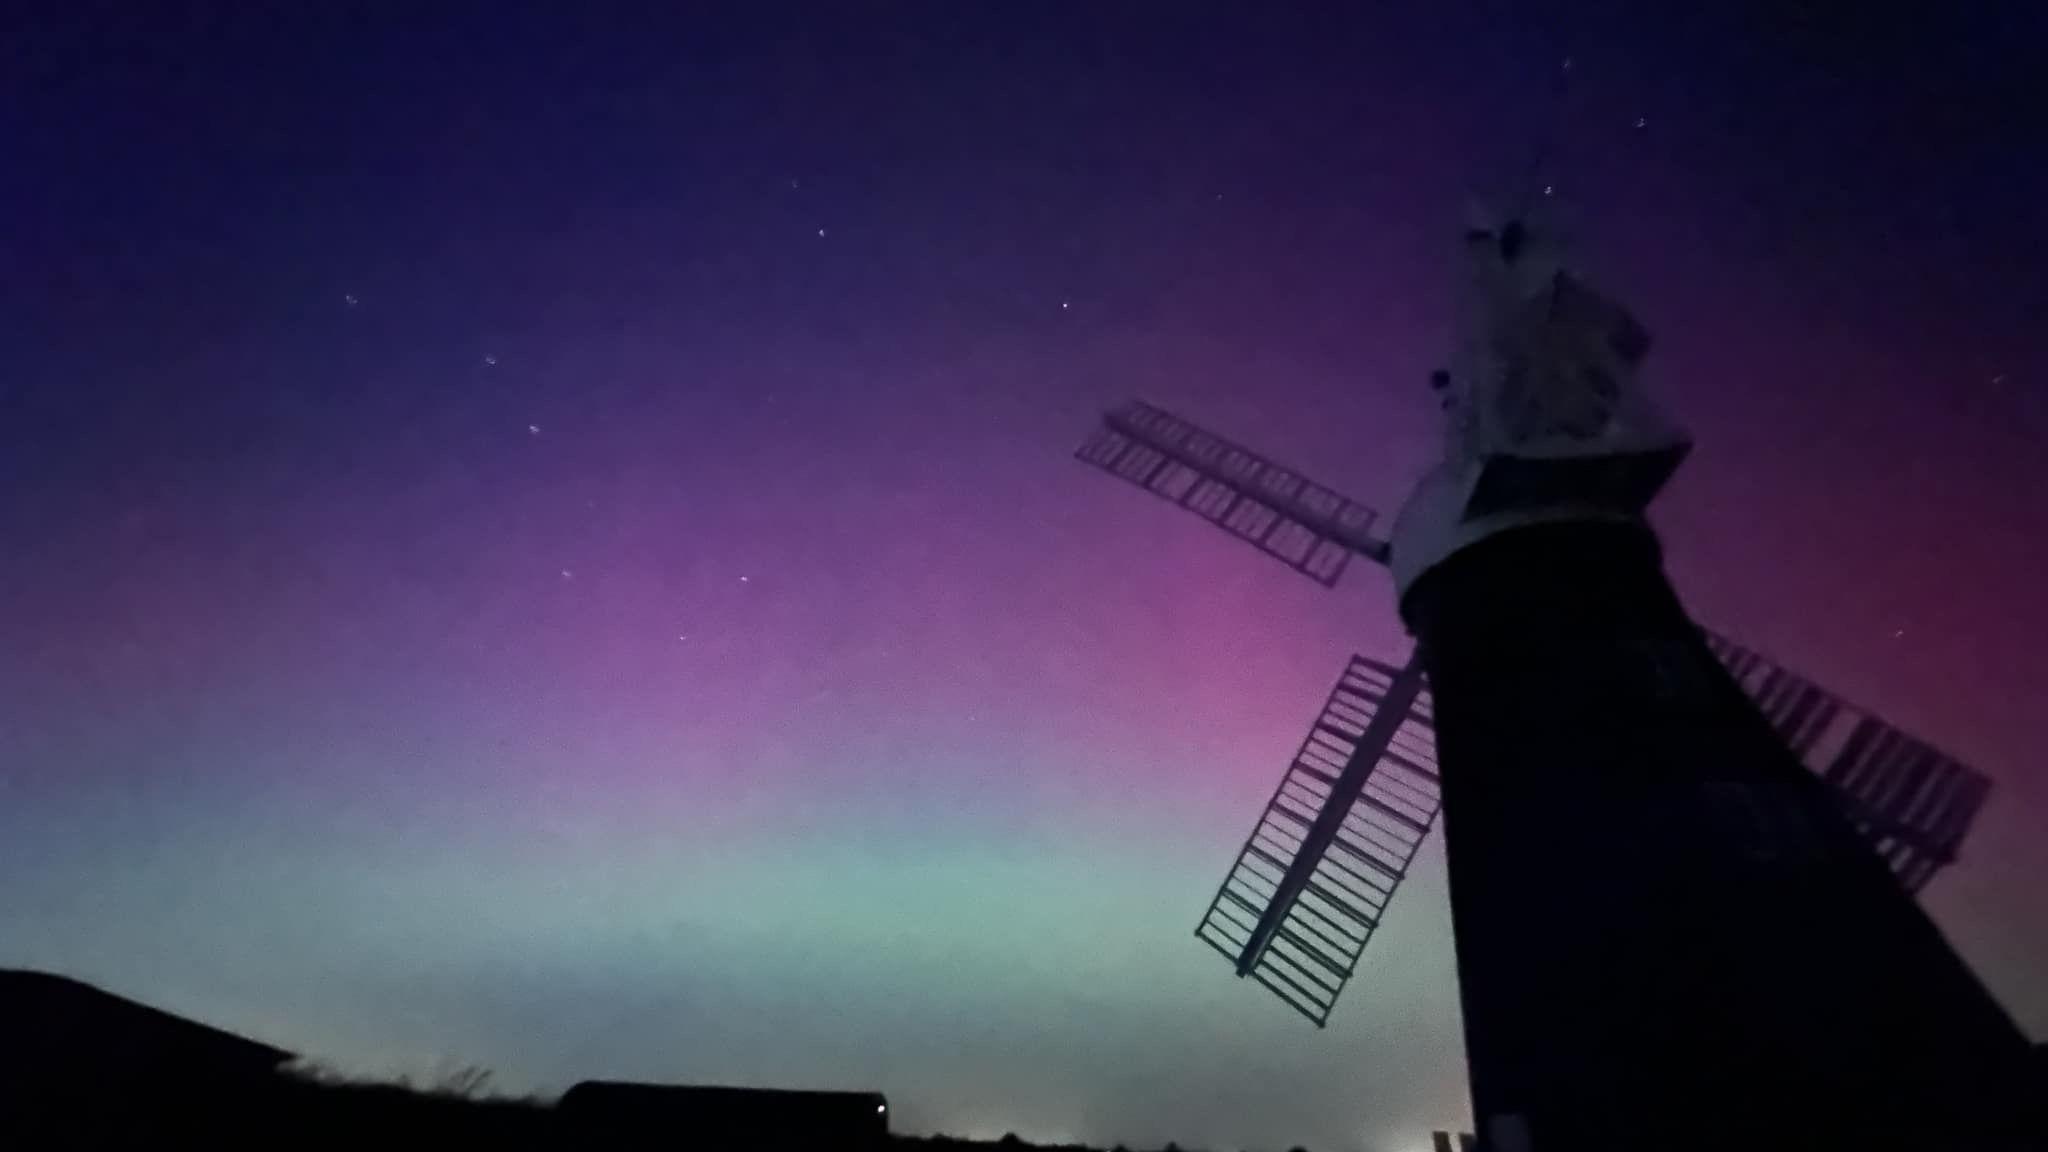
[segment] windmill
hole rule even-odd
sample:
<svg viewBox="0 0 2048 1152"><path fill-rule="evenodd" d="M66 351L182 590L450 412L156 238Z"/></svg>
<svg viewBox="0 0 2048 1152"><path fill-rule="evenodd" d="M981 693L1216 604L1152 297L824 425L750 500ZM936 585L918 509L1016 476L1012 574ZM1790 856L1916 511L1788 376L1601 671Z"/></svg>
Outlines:
<svg viewBox="0 0 2048 1152"><path fill-rule="evenodd" d="M1397 665L1358 654L1346 664L1197 925L1194 935L1319 1028L1324 1026L1416 853L1440 809L1429 694L1416 659ZM1990 789L1989 778L1734 640L1708 631L1708 644L1806 766L1829 784L1842 808L1910 891L1917 892L1952 861ZM1372 508L1151 404L1132 402L1107 413L1077 452L1078 458L1203 518L1324 587L1335 588L1353 556L1384 564L1389 544L1372 533L1379 517Z"/></svg>
<svg viewBox="0 0 2048 1152"><path fill-rule="evenodd" d="M1199 516L1324 586L1335 586L1353 556L1387 564L1416 650L1400 665L1359 655L1347 664L1195 929L1195 935L1320 1028L1327 1020L1417 852L1443 810L1467 1059L1481 1146L1492 1152L1679 1147L1917 1148L1979 1138L2002 1148L2026 1125L2018 1092L2030 1058L2026 1040L1911 899L1955 854L1989 789L1985 776L1689 617L1668 582L1645 510L1691 445L1636 383L1649 337L1625 311L1567 270L1557 249L1515 220L1466 230L1460 334L1449 369L1432 377L1447 417L1444 459L1422 478L1384 538L1370 507L1160 408L1137 402L1107 413L1078 458Z"/></svg>

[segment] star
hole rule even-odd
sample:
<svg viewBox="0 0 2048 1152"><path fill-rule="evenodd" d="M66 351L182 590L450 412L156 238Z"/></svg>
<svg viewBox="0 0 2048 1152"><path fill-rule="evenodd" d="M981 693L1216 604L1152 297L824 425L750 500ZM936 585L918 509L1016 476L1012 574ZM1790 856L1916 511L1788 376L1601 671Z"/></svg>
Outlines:
<svg viewBox="0 0 2048 1152"><path fill-rule="evenodd" d="M542 429L536 424L530 424L526 427L531 436L538 436Z"/></svg>
<svg viewBox="0 0 2048 1152"><path fill-rule="evenodd" d="M1999 386L2004 384L2008 378L2005 373L1996 373L1991 378L1990 383L1995 386Z"/></svg>
<svg viewBox="0 0 2048 1152"><path fill-rule="evenodd" d="M574 575L573 571L567 568L560 569L560 577L564 580L574 580Z"/></svg>
<svg viewBox="0 0 2048 1152"><path fill-rule="evenodd" d="M485 366L495 366L498 362L495 355L487 354L483 356L482 361Z"/></svg>
<svg viewBox="0 0 2048 1152"><path fill-rule="evenodd" d="M678 641L687 641L689 638L687 634L679 634L677 637Z"/></svg>
<svg viewBox="0 0 2048 1152"><path fill-rule="evenodd" d="M827 230L821 227L816 230L816 235L821 238L827 236Z"/></svg>
<svg viewBox="0 0 2048 1152"><path fill-rule="evenodd" d="M1068 310L1070 307L1070 302L1063 300L1060 305L1062 310Z"/></svg>
<svg viewBox="0 0 2048 1152"><path fill-rule="evenodd" d="M799 188L799 179L795 178L790 178L789 185L792 190Z"/></svg>
<svg viewBox="0 0 2048 1152"><path fill-rule="evenodd" d="M1554 185L1546 184L1543 189L1543 195L1550 196L1554 194Z"/></svg>
<svg viewBox="0 0 2048 1152"><path fill-rule="evenodd" d="M746 575L741 575L738 580L742 583L746 583L750 582L750 577Z"/></svg>
<svg viewBox="0 0 2048 1152"><path fill-rule="evenodd" d="M1644 129L1646 126L1646 117L1638 117L1633 124L1636 129Z"/></svg>
<svg viewBox="0 0 2048 1152"><path fill-rule="evenodd" d="M359 304L359 298L353 294L344 294L343 298L345 306L353 308Z"/></svg>
<svg viewBox="0 0 2048 1152"><path fill-rule="evenodd" d="M1901 628L1902 629L1896 629L1892 634L1892 638L1895 640L1902 639L1905 634L1905 630Z"/></svg>

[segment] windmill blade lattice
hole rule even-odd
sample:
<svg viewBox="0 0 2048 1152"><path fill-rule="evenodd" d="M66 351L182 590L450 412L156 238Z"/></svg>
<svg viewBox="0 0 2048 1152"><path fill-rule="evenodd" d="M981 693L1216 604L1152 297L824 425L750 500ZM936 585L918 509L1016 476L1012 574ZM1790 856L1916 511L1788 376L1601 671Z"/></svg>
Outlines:
<svg viewBox="0 0 2048 1152"><path fill-rule="evenodd" d="M1829 783L1847 815L1909 891L1917 892L1942 868L1954 862L1965 834L1990 793L1988 777L1739 644L1708 631L1709 646L1807 767Z"/></svg>
<svg viewBox="0 0 2048 1152"><path fill-rule="evenodd" d="M1356 655L1344 671L1196 929L1196 935L1319 1027L1323 1026L1440 809L1427 699L1417 667L1397 668Z"/></svg>
<svg viewBox="0 0 2048 1152"><path fill-rule="evenodd" d="M1105 415L1104 420L1077 452L1077 457L1199 515L1326 586L1334 586L1354 552L1383 560L1386 545L1369 535L1377 514L1370 508L1153 405L1136 401Z"/></svg>

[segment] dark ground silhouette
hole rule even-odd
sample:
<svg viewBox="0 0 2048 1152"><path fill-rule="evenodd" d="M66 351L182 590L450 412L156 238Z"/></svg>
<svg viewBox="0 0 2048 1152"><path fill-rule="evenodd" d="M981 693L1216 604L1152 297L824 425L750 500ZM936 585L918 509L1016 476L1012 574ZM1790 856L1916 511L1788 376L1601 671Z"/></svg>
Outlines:
<svg viewBox="0 0 2048 1152"><path fill-rule="evenodd" d="M487 1075L471 1070L429 1087L352 1081L305 1070L292 1053L125 999L79 981L39 972L0 970L0 1148L274 1146L279 1144L358 1145L374 1141L460 1141L457 1146L736 1149L923 1149L935 1152L1040 1147L1011 1137L995 1142L889 1136L885 1098L875 1093L789 1092L583 1082L556 1100L485 1095Z"/></svg>
<svg viewBox="0 0 2048 1152"><path fill-rule="evenodd" d="M0 970L0 1148L275 1146L288 1143L355 1147L374 1141L460 1141L454 1146L731 1149L894 1149L903 1152L1024 1152L1036 1148L1094 1152L1085 1145L1038 1145L1010 1136L997 1141L888 1135L884 1097L871 1093L782 1092L583 1082L558 1099L490 1097L485 1074L471 1069L424 1088L346 1080L304 1070L292 1053L139 1004L74 980L42 973ZM2035 1046L2035 1076L2048 1100L2048 1046Z"/></svg>

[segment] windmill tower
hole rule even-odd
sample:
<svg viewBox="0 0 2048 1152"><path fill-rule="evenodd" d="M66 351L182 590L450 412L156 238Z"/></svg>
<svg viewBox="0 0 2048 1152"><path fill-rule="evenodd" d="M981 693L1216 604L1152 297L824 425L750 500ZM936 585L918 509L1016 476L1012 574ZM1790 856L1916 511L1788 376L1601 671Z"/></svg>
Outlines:
<svg viewBox="0 0 2048 1152"><path fill-rule="evenodd" d="M1443 809L1471 1087L1483 1146L1499 1152L1667 1147L1915 1147L2013 1139L2026 1042L1909 898L1954 856L1989 787L1983 775L1688 618L1666 580L1644 509L1682 460L1689 443L1635 383L1649 340L1627 313L1579 280L1519 222L1468 229L1461 342L1434 385L1447 412L1445 459L1420 482L1386 539L1371 508L1167 412L1139 402L1108 413L1077 456L1207 520L1328 587L1357 555L1393 568L1400 611L1419 644L1399 666L1359 655L1348 663L1198 924L1194 934L1317 1026L1324 1026L1422 841Z"/></svg>

